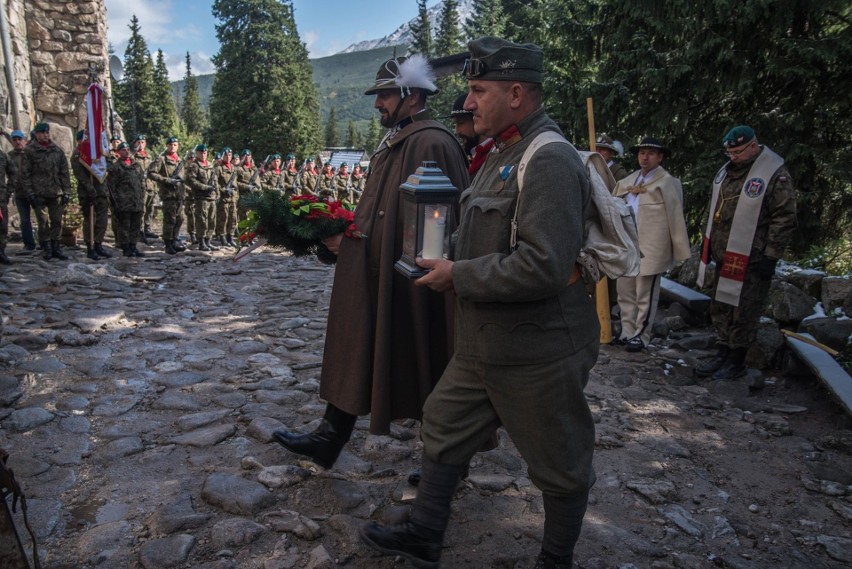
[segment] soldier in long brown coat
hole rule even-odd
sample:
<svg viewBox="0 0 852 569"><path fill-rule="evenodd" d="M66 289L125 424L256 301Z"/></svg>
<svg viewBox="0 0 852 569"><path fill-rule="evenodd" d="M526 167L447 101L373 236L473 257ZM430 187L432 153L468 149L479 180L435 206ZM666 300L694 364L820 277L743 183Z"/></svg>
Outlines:
<svg viewBox="0 0 852 569"><path fill-rule="evenodd" d="M435 161L460 191L467 187L466 159L453 134L426 111L426 96L437 91L429 68L420 56L392 58L380 66L375 85L365 92L376 96L374 107L380 112L382 125L390 129L371 158L372 172L355 213L355 224L366 237L359 239L337 236L326 241L331 251L339 253L331 299L319 397L328 402L324 419L314 432L301 436L283 430L275 433L276 440L291 451L308 456L323 467L331 467L351 435L357 416L370 414L370 433L388 434L391 420L421 417L423 403L438 380L452 353L452 296L418 287L393 268L402 251L402 209L399 203L399 186L425 161Z"/></svg>

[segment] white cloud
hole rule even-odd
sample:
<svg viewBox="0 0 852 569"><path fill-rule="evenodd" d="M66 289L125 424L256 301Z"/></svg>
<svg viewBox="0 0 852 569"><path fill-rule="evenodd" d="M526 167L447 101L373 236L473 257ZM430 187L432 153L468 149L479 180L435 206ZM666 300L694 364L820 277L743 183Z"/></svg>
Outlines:
<svg viewBox="0 0 852 569"><path fill-rule="evenodd" d="M304 32L300 32L300 38L306 45L310 58L321 58L338 52L350 45L349 42L342 46L342 41L334 40L329 41L322 38L321 33L313 30L309 30Z"/></svg>

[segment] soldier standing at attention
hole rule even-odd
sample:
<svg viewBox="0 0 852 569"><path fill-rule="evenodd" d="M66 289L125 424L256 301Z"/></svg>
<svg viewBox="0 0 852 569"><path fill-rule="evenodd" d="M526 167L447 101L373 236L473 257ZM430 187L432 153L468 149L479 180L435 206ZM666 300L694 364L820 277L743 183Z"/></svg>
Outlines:
<svg viewBox="0 0 852 569"><path fill-rule="evenodd" d="M220 247L214 246L211 242L215 228L215 218L216 202L218 195L214 164L207 160L207 148L205 144L200 144L195 147L195 159L188 167L186 177L186 183L195 200L195 227L199 244L198 251L217 251Z"/></svg>
<svg viewBox="0 0 852 569"><path fill-rule="evenodd" d="M240 165L236 168L237 176L235 185L239 194L239 198L237 202L237 212L238 222L247 219L248 208L244 204L244 198L252 193L261 191L261 186L260 175L254 176L257 170L253 160L251 150L247 149L243 149L240 153L241 158ZM254 183L251 182L254 177Z"/></svg>
<svg viewBox="0 0 852 569"><path fill-rule="evenodd" d="M612 138L605 134L600 134L596 139L596 152L604 158L616 182L628 176L626 168L621 163L614 161L619 152Z"/></svg>
<svg viewBox="0 0 852 569"><path fill-rule="evenodd" d="M294 192L295 184L298 173L298 169L296 167L296 156L292 153L288 153L286 156L286 162L282 174L284 177L282 184L282 188L288 195L292 195Z"/></svg>
<svg viewBox="0 0 852 569"><path fill-rule="evenodd" d="M236 205L238 194L236 187L238 177L236 168L232 162L233 153L231 147L224 147L222 153L222 157L216 167L216 182L220 190L220 196L216 209L216 227L215 232L221 245L225 247L238 248L233 238L233 233L236 227Z"/></svg>
<svg viewBox="0 0 852 569"><path fill-rule="evenodd" d="M350 180L350 192L348 198L351 204L357 204L358 200L364 189L366 182L366 177L363 175L360 163L356 162L353 166L353 169Z"/></svg>
<svg viewBox="0 0 852 569"><path fill-rule="evenodd" d="M50 139L49 125L45 123L37 123L34 128L35 140L26 146L22 167L23 186L28 200L33 206L38 225L38 235L43 251L43 258L47 260L52 258L67 260L67 256L62 252L60 242L63 212L70 199L71 186L68 162L63 151Z"/></svg>
<svg viewBox="0 0 852 569"><path fill-rule="evenodd" d="M139 163L132 158L130 148L126 142L121 142L118 146L118 160L109 165L107 182L111 193L115 201L115 214L119 223L117 230L119 242L125 257L144 257L143 253L138 250L136 244L139 239L145 204L145 176Z"/></svg>
<svg viewBox="0 0 852 569"><path fill-rule="evenodd" d="M321 199L333 199L334 193L334 169L330 163L326 163L323 168L318 178L317 187L317 193Z"/></svg>
<svg viewBox="0 0 852 569"><path fill-rule="evenodd" d="M731 129L724 137L722 143L729 161L720 169L713 181L709 215L704 235L698 281L699 286L705 286L706 265L712 260L717 267L710 310L712 322L718 331L716 357L695 369L698 376L719 380L737 379L746 373L745 358L749 346L754 342L758 323L767 297L776 266L797 226L796 211L796 194L792 179L783 159L769 148L760 144L752 127L742 124Z"/></svg>
<svg viewBox="0 0 852 569"><path fill-rule="evenodd" d="M274 191L278 190L283 191L283 180L280 179L283 174L281 167L281 155L278 153L274 153L270 158L269 162L261 176L264 190L269 191Z"/></svg>
<svg viewBox="0 0 852 569"><path fill-rule="evenodd" d="M15 204L19 215L22 239L26 251L33 251L36 247L31 218L31 205L24 191L22 173L24 151L26 144L23 131L13 130L10 136L13 148L8 154L8 158L15 168L15 176L8 182L10 191L15 194Z"/></svg>
<svg viewBox="0 0 852 569"><path fill-rule="evenodd" d="M9 220L8 206L12 190L12 185L16 177L17 171L16 166L11 158L4 152L0 151L0 215L3 217L0 220L0 264L11 265L12 263L5 253L8 233L8 218Z"/></svg>
<svg viewBox="0 0 852 569"><path fill-rule="evenodd" d="M340 163L340 165L333 179L333 200L344 200L348 199L349 179L350 175L347 162Z"/></svg>
<svg viewBox="0 0 852 569"><path fill-rule="evenodd" d="M77 132L78 144L71 156L71 170L77 182L78 200L83 218L83 229L87 252L87 257L93 260L98 260L102 257L109 258L113 256L104 249L102 243L105 236L109 217L109 206L106 182L100 182L84 164L80 158L87 140L84 130Z"/></svg>
<svg viewBox="0 0 852 569"><path fill-rule="evenodd" d="M153 160L146 150L147 143L145 134L140 134L136 136L134 143L134 158L140 165L145 176L145 188L146 192L145 205L145 209L143 217L143 227L140 237L140 241L150 246L148 239L152 239L158 237L152 230L152 225L155 215L155 205L158 187L156 183L147 177L147 173Z"/></svg>
<svg viewBox="0 0 852 569"><path fill-rule="evenodd" d="M181 225L183 224L183 207L185 190L182 179L182 171L175 176L176 171L181 161L179 154L179 142L177 137L172 136L167 139L165 151L153 161L148 171L149 178L158 185L160 199L162 203L163 213L163 227L162 236L167 254L175 254L186 249L179 239ZM185 171L185 163L180 168Z"/></svg>
<svg viewBox="0 0 852 569"><path fill-rule="evenodd" d="M319 174L316 169L315 164L315 160L312 158L308 158L300 179L300 193L307 195L318 195L318 184Z"/></svg>

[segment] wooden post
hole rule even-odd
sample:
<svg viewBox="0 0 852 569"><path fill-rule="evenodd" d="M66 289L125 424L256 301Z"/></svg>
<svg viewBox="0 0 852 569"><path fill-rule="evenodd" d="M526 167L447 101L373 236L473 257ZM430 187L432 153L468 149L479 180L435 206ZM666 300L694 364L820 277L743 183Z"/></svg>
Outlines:
<svg viewBox="0 0 852 569"><path fill-rule="evenodd" d="M603 276L597 283L595 291L595 298L596 306L600 327L600 343L604 344L608 344L612 342L612 328L610 314L609 297L607 277ZM590 96L587 100L587 111L588 121L590 150L596 153L596 142L593 106L593 101Z"/></svg>

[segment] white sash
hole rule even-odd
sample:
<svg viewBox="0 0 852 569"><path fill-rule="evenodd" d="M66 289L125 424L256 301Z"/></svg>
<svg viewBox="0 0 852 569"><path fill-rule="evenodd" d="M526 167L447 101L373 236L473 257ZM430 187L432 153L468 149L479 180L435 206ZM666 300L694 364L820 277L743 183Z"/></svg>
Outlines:
<svg viewBox="0 0 852 569"><path fill-rule="evenodd" d="M715 296L716 301L738 306L755 232L767 186L772 176L784 163L783 159L765 146L762 152L751 166L737 203L721 267L716 268L720 274ZM697 284L701 287L705 286L706 267L710 260L710 236L722 185L727 173L727 163L717 174L713 183L710 209L702 247Z"/></svg>

